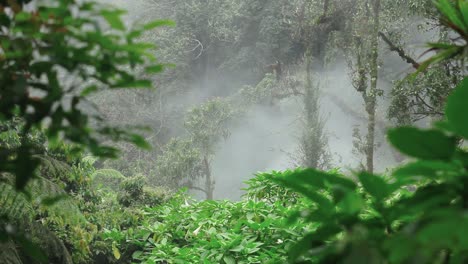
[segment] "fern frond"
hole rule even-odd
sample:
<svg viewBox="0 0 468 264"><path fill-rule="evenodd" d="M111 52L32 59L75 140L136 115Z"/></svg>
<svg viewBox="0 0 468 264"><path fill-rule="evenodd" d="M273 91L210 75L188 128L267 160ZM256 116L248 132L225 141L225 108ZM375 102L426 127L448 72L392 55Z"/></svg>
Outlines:
<svg viewBox="0 0 468 264"><path fill-rule="evenodd" d="M89 163L87 164L92 165L99 159L94 156L86 156L82 158L81 161L81 162L85 163Z"/></svg>
<svg viewBox="0 0 468 264"><path fill-rule="evenodd" d="M33 180L28 187L31 194L35 199L33 202L34 206L41 212L47 213L50 216L57 217L67 224L74 224L85 223L86 219L79 209L78 205L74 201L60 186L48 179L39 176L38 178ZM56 200L55 202L49 203L50 200Z"/></svg>
<svg viewBox="0 0 468 264"><path fill-rule="evenodd" d="M5 216L11 221L17 221L32 220L35 214L34 209L32 204L28 198L25 194L16 190L14 186L8 183L4 182L0 182L0 216Z"/></svg>
<svg viewBox="0 0 468 264"><path fill-rule="evenodd" d="M71 168L70 167L67 163L57 160L49 156L41 155L36 155L34 156L40 160L39 173L40 176L48 179L55 180L63 180L68 178L66 177L70 177Z"/></svg>
<svg viewBox="0 0 468 264"><path fill-rule="evenodd" d="M91 176L93 184L96 187L102 187L107 188L113 190L117 190L119 187L121 182L126 178L123 174L116 170L112 169L99 169L101 170L96 170Z"/></svg>
<svg viewBox="0 0 468 264"><path fill-rule="evenodd" d="M10 241L5 241L7 242L0 242L0 263L9 264L22 264L21 258L20 258L15 245L14 243Z"/></svg>

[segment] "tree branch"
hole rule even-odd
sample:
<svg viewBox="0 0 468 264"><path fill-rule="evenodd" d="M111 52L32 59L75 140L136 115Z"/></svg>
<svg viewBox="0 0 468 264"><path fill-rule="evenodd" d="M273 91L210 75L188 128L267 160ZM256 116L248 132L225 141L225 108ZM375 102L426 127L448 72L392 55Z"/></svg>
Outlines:
<svg viewBox="0 0 468 264"><path fill-rule="evenodd" d="M206 190L196 186L191 185L186 187L193 190L197 190L202 192L206 194L207 194L207 191Z"/></svg>
<svg viewBox="0 0 468 264"><path fill-rule="evenodd" d="M378 33L379 35L382 39L390 48L390 50L395 52L406 62L410 64L412 64L413 68L418 69L420 66L420 64L415 60L408 55L402 48L398 47L390 41L390 40L384 33L379 31Z"/></svg>

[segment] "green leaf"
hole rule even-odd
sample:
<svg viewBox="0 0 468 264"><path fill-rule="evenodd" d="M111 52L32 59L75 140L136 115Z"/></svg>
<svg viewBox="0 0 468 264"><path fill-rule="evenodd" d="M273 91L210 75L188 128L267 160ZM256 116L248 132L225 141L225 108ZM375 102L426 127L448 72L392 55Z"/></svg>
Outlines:
<svg viewBox="0 0 468 264"><path fill-rule="evenodd" d="M225 263L226 264L236 264L236 263L235 259L231 256L225 256L224 255L223 260Z"/></svg>
<svg viewBox="0 0 468 264"><path fill-rule="evenodd" d="M111 87L113 88L150 88L152 85L151 81L147 80L136 80L132 81L123 81Z"/></svg>
<svg viewBox="0 0 468 264"><path fill-rule="evenodd" d="M98 87L96 85L92 85L87 87L81 92L81 96L87 96L92 93L97 91L98 89Z"/></svg>
<svg viewBox="0 0 468 264"><path fill-rule="evenodd" d="M376 175L370 174L366 172L363 172L357 175L364 189L373 197L378 201L381 201L388 197L391 193L390 192L389 186L385 181L384 179Z"/></svg>
<svg viewBox="0 0 468 264"><path fill-rule="evenodd" d="M443 61L456 57L458 55L462 54L465 46L450 45L450 47L444 48L439 52L435 55L424 61L418 68L418 69L415 74L421 73L422 72L427 69L430 65ZM437 48L433 48L429 50L428 49L428 53L430 51L437 50Z"/></svg>
<svg viewBox="0 0 468 264"><path fill-rule="evenodd" d="M160 64L158 65L150 66L145 68L145 72L148 73L158 73L162 71L164 67L164 66Z"/></svg>
<svg viewBox="0 0 468 264"><path fill-rule="evenodd" d="M22 11L18 13L15 16L15 20L18 22L23 22L27 21L31 19L31 14L27 12Z"/></svg>
<svg viewBox="0 0 468 264"><path fill-rule="evenodd" d="M125 30L125 26L121 19L121 15L126 13L125 11L121 10L104 10L100 12L102 13L101 14L104 18L109 24L113 29L122 30L122 31Z"/></svg>
<svg viewBox="0 0 468 264"><path fill-rule="evenodd" d="M349 192L345 194L345 195L338 205L342 210L345 213L349 215L354 215L360 212L364 205L364 201L363 200L358 193L353 192Z"/></svg>
<svg viewBox="0 0 468 264"><path fill-rule="evenodd" d="M460 10L461 13L465 24L466 25L468 26L468 1L458 1L459 6Z"/></svg>
<svg viewBox="0 0 468 264"><path fill-rule="evenodd" d="M120 252L116 246L115 244L117 243L113 243L112 245L112 249L113 255L115 258L115 259L119 260L121 256Z"/></svg>
<svg viewBox="0 0 468 264"><path fill-rule="evenodd" d="M153 29L157 27L164 26L174 26L176 25L174 21L170 20L157 20L148 23L142 26L144 30L149 30Z"/></svg>
<svg viewBox="0 0 468 264"><path fill-rule="evenodd" d="M41 203L46 206L51 206L60 201L64 199L66 199L70 197L66 194L60 194L62 195L58 195L51 197L47 197L43 199L42 199Z"/></svg>
<svg viewBox="0 0 468 264"><path fill-rule="evenodd" d="M446 114L447 120L452 128L460 135L466 139L468 139L468 91L468 79L466 76L448 98L445 112Z"/></svg>
<svg viewBox="0 0 468 264"><path fill-rule="evenodd" d="M396 170L393 174L394 177L398 179L405 184L413 184L417 177L418 176L422 176L428 179L434 179L446 176L447 172L456 172L461 169L457 165L440 161L430 161L420 160L406 165Z"/></svg>
<svg viewBox="0 0 468 264"><path fill-rule="evenodd" d="M462 20L458 11L452 4L449 0L439 0L439 1L435 3L435 4L441 13L448 19L450 23L452 23L464 31L466 31L467 27Z"/></svg>
<svg viewBox="0 0 468 264"><path fill-rule="evenodd" d="M130 135L130 141L136 145L137 146L143 149L150 150L151 148L151 146L146 140L143 136L137 134L134 134Z"/></svg>
<svg viewBox="0 0 468 264"><path fill-rule="evenodd" d="M329 223L319 228L315 231L307 235L297 242L289 251L289 259L291 263L295 263L299 257L301 257L307 251L312 250L318 247L322 247L326 245L326 241L331 237L336 235L341 232L341 228L336 225L332 223Z"/></svg>
<svg viewBox="0 0 468 264"><path fill-rule="evenodd" d="M136 251L132 254L132 258L135 259L139 260L139 259L143 253L142 251Z"/></svg>
<svg viewBox="0 0 468 264"><path fill-rule="evenodd" d="M446 136L445 134L437 130L422 130L412 127L401 127L399 128L391 129L388 133L388 139L398 150L405 154L416 158L432 160L447 160L451 158L455 152L457 144L456 138Z"/></svg>

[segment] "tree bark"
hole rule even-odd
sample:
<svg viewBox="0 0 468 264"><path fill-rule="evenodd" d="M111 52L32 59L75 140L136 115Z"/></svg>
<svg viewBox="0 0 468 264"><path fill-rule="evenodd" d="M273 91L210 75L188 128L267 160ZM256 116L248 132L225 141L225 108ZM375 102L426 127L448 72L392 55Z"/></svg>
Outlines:
<svg viewBox="0 0 468 264"><path fill-rule="evenodd" d="M205 156L203 160L203 162L205 169L205 183L206 199L209 200L213 200L214 194L214 182L212 178L211 170L209 162L207 157Z"/></svg>
<svg viewBox="0 0 468 264"><path fill-rule="evenodd" d="M378 43L380 22L380 8L381 4L380 0L374 0L372 3L372 18L373 20L371 42L370 70L370 88L367 95L366 109L368 113L368 120L367 136L366 149L367 171L372 174L374 170L374 161L375 139L376 113L377 98L378 92L377 86L378 82L378 63L379 47Z"/></svg>

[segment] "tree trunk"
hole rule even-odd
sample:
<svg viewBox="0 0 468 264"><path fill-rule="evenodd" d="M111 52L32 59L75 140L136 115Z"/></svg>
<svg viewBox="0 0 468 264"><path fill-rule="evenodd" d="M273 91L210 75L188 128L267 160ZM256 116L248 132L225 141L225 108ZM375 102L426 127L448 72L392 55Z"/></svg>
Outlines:
<svg viewBox="0 0 468 264"><path fill-rule="evenodd" d="M370 73L370 88L368 92L366 105L366 109L368 114L368 123L366 149L367 171L372 174L374 170L374 161L375 139L375 127L377 98L378 92L377 86L378 80L378 61L379 47L378 42L380 22L380 0L374 0L372 5L373 27L371 39Z"/></svg>
<svg viewBox="0 0 468 264"><path fill-rule="evenodd" d="M329 8L330 0L325 0L324 3L324 11L323 15L326 16L328 12Z"/></svg>
<svg viewBox="0 0 468 264"><path fill-rule="evenodd" d="M213 200L214 194L213 196L214 190L214 182L212 178L210 165L207 157L205 156L203 160L204 165L205 169L205 183L206 199L209 200Z"/></svg>

